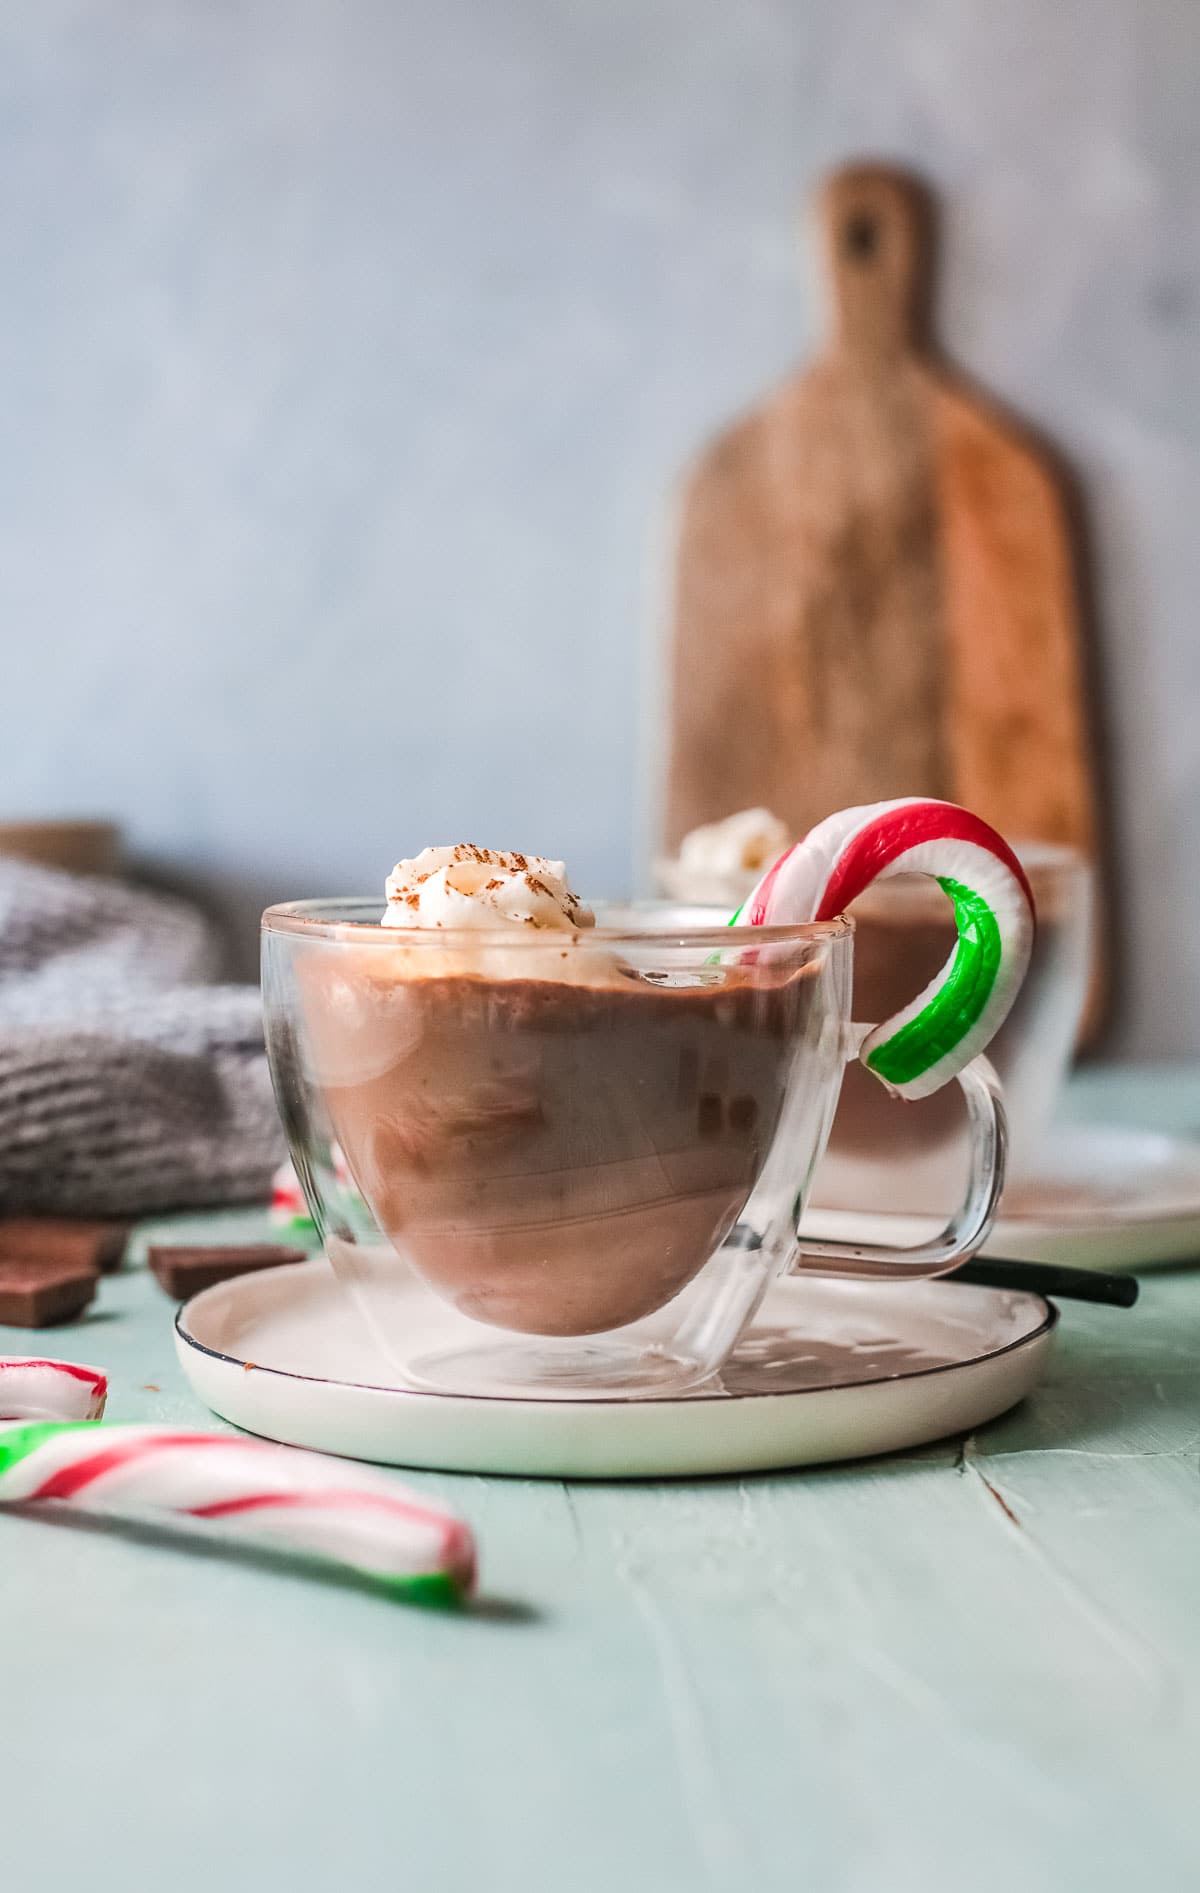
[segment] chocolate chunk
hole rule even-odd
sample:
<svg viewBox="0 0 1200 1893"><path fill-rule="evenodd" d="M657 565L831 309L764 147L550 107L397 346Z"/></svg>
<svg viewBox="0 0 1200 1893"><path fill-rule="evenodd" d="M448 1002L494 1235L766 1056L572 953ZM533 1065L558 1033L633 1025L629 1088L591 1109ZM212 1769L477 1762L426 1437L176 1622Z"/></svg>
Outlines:
<svg viewBox="0 0 1200 1893"><path fill-rule="evenodd" d="M122 1259L130 1227L123 1222L42 1217L13 1217L0 1219L0 1258L43 1260L106 1271L116 1268Z"/></svg>
<svg viewBox="0 0 1200 1893"><path fill-rule="evenodd" d="M147 1251L148 1266L165 1292L177 1300L184 1300L220 1282L281 1265L306 1260L308 1252L304 1249L271 1244L231 1246L152 1246Z"/></svg>
<svg viewBox="0 0 1200 1893"><path fill-rule="evenodd" d="M98 1284L95 1268L72 1262L50 1260L0 1258L0 1324L26 1328L44 1328L74 1319L93 1299Z"/></svg>

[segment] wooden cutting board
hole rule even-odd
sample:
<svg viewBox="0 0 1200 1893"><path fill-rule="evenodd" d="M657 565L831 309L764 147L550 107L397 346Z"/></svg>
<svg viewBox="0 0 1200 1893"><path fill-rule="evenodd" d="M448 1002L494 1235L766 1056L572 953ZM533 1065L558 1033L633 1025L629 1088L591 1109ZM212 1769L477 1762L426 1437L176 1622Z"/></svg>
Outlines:
<svg viewBox="0 0 1200 1893"><path fill-rule="evenodd" d="M923 189L905 174L874 165L849 167L826 179L818 200L818 223L832 295L831 332L820 356L704 451L683 492L674 597L672 726L665 827L669 849L693 826L753 805L770 806L799 834L836 807L915 792L965 802L1012 838L1070 842L1094 850L1095 813L1075 579L1062 494L1050 467L1013 421L955 380L926 341L929 205Z"/></svg>

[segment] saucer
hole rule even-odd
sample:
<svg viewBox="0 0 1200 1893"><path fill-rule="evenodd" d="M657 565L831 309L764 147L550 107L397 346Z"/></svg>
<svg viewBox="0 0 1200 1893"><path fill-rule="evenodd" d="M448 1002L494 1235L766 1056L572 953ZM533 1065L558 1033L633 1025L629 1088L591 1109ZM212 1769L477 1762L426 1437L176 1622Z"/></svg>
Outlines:
<svg viewBox="0 0 1200 1893"><path fill-rule="evenodd" d="M1019 1259L1050 1260L1114 1270L1200 1262L1200 1141L1136 1129L1081 1125L1057 1127L1049 1134L1036 1162L1010 1183L990 1249Z"/></svg>
<svg viewBox="0 0 1200 1893"><path fill-rule="evenodd" d="M983 1253L1022 1261L1042 1261L1121 1272L1200 1261L1200 1141L1155 1132L1098 1125L1059 1125L1048 1132L1035 1159L1014 1176L1005 1191L999 1217ZM803 1228L813 1236L907 1245L928 1237L937 1225L933 1219L907 1214L814 1209L806 1213Z"/></svg>
<svg viewBox="0 0 1200 1893"><path fill-rule="evenodd" d="M324 1257L219 1284L183 1307L176 1322L176 1349L193 1390L218 1414L246 1430L278 1441L387 1464L523 1476L618 1478L732 1473L849 1459L909 1448L976 1427L1021 1401L1044 1372L1058 1314L1039 1296L941 1282L881 1283L789 1278L775 1283L719 1381L673 1398L554 1400L469 1397L403 1387Z"/></svg>

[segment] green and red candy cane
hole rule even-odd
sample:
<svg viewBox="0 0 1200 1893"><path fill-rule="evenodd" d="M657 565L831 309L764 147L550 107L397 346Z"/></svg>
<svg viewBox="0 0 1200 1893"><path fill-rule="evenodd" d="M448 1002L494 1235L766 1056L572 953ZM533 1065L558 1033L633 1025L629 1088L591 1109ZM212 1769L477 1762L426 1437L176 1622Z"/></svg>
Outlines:
<svg viewBox="0 0 1200 1893"><path fill-rule="evenodd" d="M955 948L939 973L908 1006L866 1035L859 1060L897 1095L916 1100L941 1088L987 1046L1009 1012L1027 970L1035 932L1035 907L1028 880L1011 848L991 826L955 804L923 798L908 798L848 809L828 817L773 864L730 924L765 926L833 920L876 882L896 875L919 873L935 879L953 905L958 937Z"/></svg>
<svg viewBox="0 0 1200 1893"><path fill-rule="evenodd" d="M172 1518L272 1548L330 1561L405 1602L455 1603L469 1596L475 1584L476 1552L471 1531L462 1521L384 1476L346 1462L238 1436L147 1425L97 1425L107 1388L103 1374L60 1361L0 1359L0 1505L47 1503L120 1516Z"/></svg>

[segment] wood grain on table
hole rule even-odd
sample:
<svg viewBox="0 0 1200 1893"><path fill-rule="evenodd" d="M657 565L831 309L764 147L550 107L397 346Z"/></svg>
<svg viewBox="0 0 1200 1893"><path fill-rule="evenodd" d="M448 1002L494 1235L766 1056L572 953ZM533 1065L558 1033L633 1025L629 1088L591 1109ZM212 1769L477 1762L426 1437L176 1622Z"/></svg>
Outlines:
<svg viewBox="0 0 1200 1893"><path fill-rule="evenodd" d="M1113 1893L1200 1885L1195 1787L1200 1715L1200 1273L1150 1276L1135 1312L1069 1307L1050 1380L1024 1407L968 1439L869 1464L740 1480L580 1485L412 1474L414 1484L447 1496L479 1530L485 1602L467 1618L405 1610L358 1591L124 1531L0 1514L0 1749L6 1886L24 1893L113 1893L418 1885L435 1893L695 1893L709 1889L828 1893ZM265 1219L231 1214L145 1226L128 1270L106 1282L92 1318L45 1338L52 1351L99 1363L113 1376L112 1418L211 1424L175 1367L169 1305L137 1262L148 1239L247 1239ZM1125 1122L1147 1108L1183 1127L1200 1123L1200 1068L1164 1073L1093 1073L1075 1089L1076 1114ZM0 1331L0 1351L27 1351L29 1336Z"/></svg>

